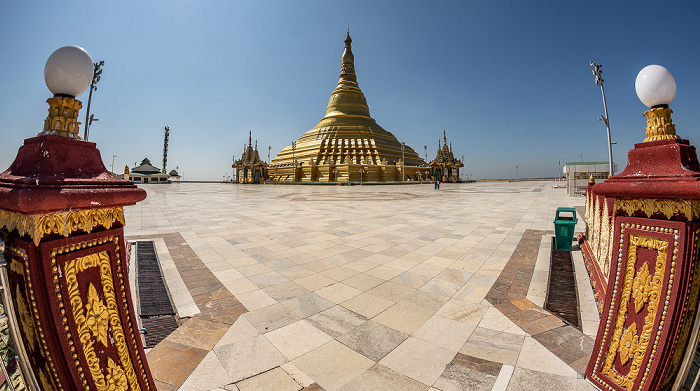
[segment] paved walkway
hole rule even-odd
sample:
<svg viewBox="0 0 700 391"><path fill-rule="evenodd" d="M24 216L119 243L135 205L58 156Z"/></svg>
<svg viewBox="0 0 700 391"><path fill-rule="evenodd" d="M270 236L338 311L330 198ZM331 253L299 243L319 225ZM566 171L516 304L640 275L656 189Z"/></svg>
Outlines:
<svg viewBox="0 0 700 391"><path fill-rule="evenodd" d="M573 251L581 307L582 331L565 324L542 308L546 294L552 223L557 206L583 206L583 197L567 197L564 189L553 188L554 182L491 182L466 184L444 184L438 192L429 185L391 186L313 186L198 184L146 185L148 199L125 210L127 240L154 239L167 283L180 316L186 319L181 327L147 354L159 390L441 390L467 390L595 389L582 378L597 327L598 314L579 251Z"/></svg>

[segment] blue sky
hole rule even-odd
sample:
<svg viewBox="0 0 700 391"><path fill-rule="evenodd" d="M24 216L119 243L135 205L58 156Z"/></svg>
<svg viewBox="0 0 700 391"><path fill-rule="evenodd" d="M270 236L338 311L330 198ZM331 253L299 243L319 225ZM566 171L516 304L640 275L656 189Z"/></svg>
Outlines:
<svg viewBox="0 0 700 391"><path fill-rule="evenodd" d="M605 126L597 119L603 112L601 93L591 73L590 60L602 63L616 163L624 167L628 150L644 139L644 106L635 95L634 79L643 66L657 63L671 70L679 89L671 106L678 134L700 146L700 49L700 1L671 2L467 1L237 1L126 1L112 2L3 2L0 6L0 65L5 93L0 98L0 171L9 167L24 139L41 132L50 94L43 81L43 67L52 51L69 43L84 47L95 61L105 60L102 79L93 95L91 113L101 120L91 126L90 141L95 141L109 170L113 159L116 173L146 157L158 166L162 160L163 126L171 127L168 169L177 167L189 180L217 180L230 173L232 156L240 157L250 129L264 159L269 145L273 156L319 122L338 79L346 25L350 26L358 80L376 121L422 155L426 144L432 160L444 128L457 156L464 155L466 169L474 179L514 177L517 164L519 177L557 176L559 162L608 160ZM79 97L87 106L87 93Z"/></svg>

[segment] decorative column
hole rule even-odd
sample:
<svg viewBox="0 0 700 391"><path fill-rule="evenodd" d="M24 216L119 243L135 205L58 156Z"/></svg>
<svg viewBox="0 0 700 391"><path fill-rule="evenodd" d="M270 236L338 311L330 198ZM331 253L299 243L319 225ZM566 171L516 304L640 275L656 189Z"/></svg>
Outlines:
<svg viewBox="0 0 700 391"><path fill-rule="evenodd" d="M43 390L156 390L148 366L137 327L127 275L127 267L123 227L125 223L123 207L143 200L147 194L130 181L119 179L107 171L95 143L83 141L78 132L78 112L82 105L76 98L89 86L93 69L92 59L83 48L66 45L50 55L45 68L46 84L55 97L48 99L49 112L42 132L36 137L26 139L11 167L0 175L0 233L6 237L5 253L9 284L19 325L21 340L28 354L31 370L24 375Z"/></svg>
<svg viewBox="0 0 700 391"><path fill-rule="evenodd" d="M601 320L592 355L586 372L587 378L603 390L662 390L677 386L685 373L687 365L686 350L694 350L695 344L690 337L697 310L700 279L700 263L698 259L700 228L700 169L695 148L676 135L668 106L675 96L675 80L664 67L653 65L645 68L638 75L635 88L641 101L651 108L643 114L647 118L646 139L628 152L628 165L622 173L599 184L590 183L587 188L586 211L587 232L580 239L583 255L593 282L601 313Z"/></svg>

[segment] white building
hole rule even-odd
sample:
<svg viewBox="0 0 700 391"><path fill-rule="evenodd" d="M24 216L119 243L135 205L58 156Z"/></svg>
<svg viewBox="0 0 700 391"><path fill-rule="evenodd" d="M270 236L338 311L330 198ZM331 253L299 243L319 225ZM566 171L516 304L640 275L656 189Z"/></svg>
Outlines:
<svg viewBox="0 0 700 391"><path fill-rule="evenodd" d="M568 195L585 195L585 190L591 176L592 176L596 183L602 182L609 177L609 163L606 161L602 162L567 162L563 171L566 176L567 190ZM613 171L617 173L617 164L613 162Z"/></svg>

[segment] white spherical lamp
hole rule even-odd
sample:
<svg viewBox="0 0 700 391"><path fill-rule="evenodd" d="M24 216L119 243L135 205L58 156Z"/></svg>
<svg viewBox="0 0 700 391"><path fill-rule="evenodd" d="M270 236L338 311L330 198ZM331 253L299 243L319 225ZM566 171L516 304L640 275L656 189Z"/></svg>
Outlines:
<svg viewBox="0 0 700 391"><path fill-rule="evenodd" d="M635 83L635 89L638 96L642 103L651 108L659 106L667 106L672 102L675 97L676 91L676 83L674 78L670 72L662 66L658 65L649 65L642 69L637 76Z"/></svg>
<svg viewBox="0 0 700 391"><path fill-rule="evenodd" d="M93 75L93 62L90 56L86 50L78 46L71 45L62 47L53 52L46 62L44 72L44 76L47 87L54 95L76 97L83 93L90 85Z"/></svg>

